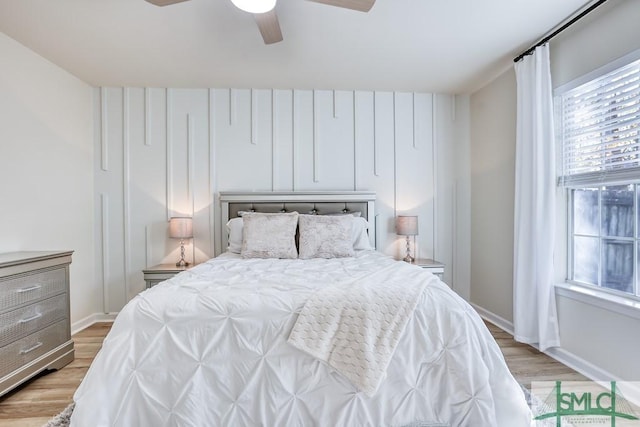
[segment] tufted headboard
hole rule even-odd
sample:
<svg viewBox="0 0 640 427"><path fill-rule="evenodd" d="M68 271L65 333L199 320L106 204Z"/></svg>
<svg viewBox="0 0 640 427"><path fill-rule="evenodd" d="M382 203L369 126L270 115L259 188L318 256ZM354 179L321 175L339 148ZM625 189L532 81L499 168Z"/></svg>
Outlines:
<svg viewBox="0 0 640 427"><path fill-rule="evenodd" d="M366 218L369 223L369 235L372 246L375 247L375 213L374 206L376 195L372 192L350 191L342 192L220 192L219 197L221 208L221 249L225 251L228 244L228 238L225 226L229 219L237 217L239 211L249 211L271 213L296 211L302 214L322 214L360 212L362 217Z"/></svg>

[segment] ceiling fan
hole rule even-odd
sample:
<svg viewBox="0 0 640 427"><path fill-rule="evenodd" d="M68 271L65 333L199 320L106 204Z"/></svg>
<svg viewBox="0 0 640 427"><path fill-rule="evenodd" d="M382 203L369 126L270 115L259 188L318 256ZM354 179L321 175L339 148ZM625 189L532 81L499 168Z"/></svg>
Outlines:
<svg viewBox="0 0 640 427"><path fill-rule="evenodd" d="M240 9L247 12L253 13L256 22L262 36L265 44L270 44L279 42L283 40L278 18L275 11L276 0L231 0L234 5ZM315 2L358 11L368 12L372 7L376 0L309 0ZM158 6L165 6L189 0L145 0L148 2Z"/></svg>

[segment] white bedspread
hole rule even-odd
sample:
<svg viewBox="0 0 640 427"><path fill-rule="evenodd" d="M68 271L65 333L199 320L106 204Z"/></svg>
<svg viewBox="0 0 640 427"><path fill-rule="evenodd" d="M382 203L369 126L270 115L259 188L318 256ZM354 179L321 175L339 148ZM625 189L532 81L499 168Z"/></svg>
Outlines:
<svg viewBox="0 0 640 427"><path fill-rule="evenodd" d="M406 280L407 270L414 267L405 263L394 263L383 269L376 269L374 273L366 275L348 283L344 282L322 288L308 299L298 317L289 337L288 342L295 347L325 362L348 379L360 390L371 396L376 392L402 333L417 304L418 299L429 280L438 280L434 275L423 275L418 280L410 281Z"/></svg>
<svg viewBox="0 0 640 427"><path fill-rule="evenodd" d="M370 397L359 391L350 381L316 358L291 346L287 339L304 304L319 289L339 283L353 282L364 276L383 272L397 262L375 252L361 252L355 258L299 260L247 260L231 257L220 257L195 267L138 295L124 307L74 397L76 405L70 424L76 427L101 426L403 426L414 422L475 427L509 427L530 426L530 413L519 386L508 371L499 348L474 310L441 282L419 267L404 265L406 282L426 280L426 286L409 318L377 391Z"/></svg>

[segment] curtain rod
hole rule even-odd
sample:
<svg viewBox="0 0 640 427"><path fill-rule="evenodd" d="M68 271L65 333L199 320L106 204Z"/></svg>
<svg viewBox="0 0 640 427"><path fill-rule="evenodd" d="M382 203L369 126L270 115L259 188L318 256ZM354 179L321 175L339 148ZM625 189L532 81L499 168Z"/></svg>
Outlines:
<svg viewBox="0 0 640 427"><path fill-rule="evenodd" d="M543 38L537 43L517 56L513 61L518 62L526 56L532 54L536 48L545 44L562 32L587 15L607 1L608 0L599 0L593 4L560 27L559 28Z"/></svg>

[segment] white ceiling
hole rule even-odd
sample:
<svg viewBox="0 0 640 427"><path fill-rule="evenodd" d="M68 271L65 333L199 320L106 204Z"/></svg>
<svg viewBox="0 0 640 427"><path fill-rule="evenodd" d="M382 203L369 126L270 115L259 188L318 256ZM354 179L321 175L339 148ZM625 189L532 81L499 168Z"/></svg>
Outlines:
<svg viewBox="0 0 640 427"><path fill-rule="evenodd" d="M588 1L582 0L378 0L369 13L357 12L302 0L278 0L276 8L285 41L272 45L264 45L252 16L235 8L229 0L195 0L164 7L154 6L143 0L0 0L0 30L90 84L101 86L293 88L304 89L360 89L465 93L478 89L509 66L514 56Z"/></svg>

